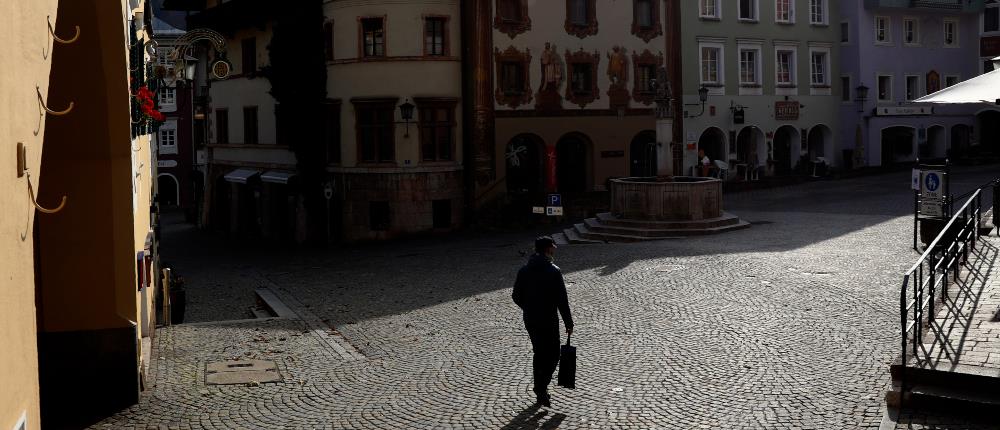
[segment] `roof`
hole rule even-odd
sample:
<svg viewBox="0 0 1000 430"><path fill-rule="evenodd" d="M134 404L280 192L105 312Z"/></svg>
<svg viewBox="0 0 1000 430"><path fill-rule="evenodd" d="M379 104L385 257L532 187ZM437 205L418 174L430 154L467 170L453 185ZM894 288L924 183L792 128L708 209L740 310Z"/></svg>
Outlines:
<svg viewBox="0 0 1000 430"><path fill-rule="evenodd" d="M915 100L914 102L948 104L1000 104L1000 69L993 71L956 84Z"/></svg>

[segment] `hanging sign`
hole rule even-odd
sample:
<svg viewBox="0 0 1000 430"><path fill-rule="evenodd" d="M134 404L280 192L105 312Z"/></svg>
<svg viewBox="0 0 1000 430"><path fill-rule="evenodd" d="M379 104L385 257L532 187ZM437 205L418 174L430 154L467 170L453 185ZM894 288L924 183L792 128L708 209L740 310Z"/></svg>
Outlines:
<svg viewBox="0 0 1000 430"><path fill-rule="evenodd" d="M228 78L231 72L232 68L231 64L227 61L223 60L218 60L211 65L212 75L217 79L223 80Z"/></svg>
<svg viewBox="0 0 1000 430"><path fill-rule="evenodd" d="M799 119L799 101L776 101L774 106L775 110L775 120L784 121L794 121Z"/></svg>

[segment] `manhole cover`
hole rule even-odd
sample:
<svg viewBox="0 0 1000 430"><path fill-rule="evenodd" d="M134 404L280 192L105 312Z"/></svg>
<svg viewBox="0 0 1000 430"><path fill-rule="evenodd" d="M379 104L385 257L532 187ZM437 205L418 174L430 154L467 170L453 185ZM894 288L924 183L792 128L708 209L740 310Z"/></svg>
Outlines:
<svg viewBox="0 0 1000 430"><path fill-rule="evenodd" d="M211 385L254 384L273 382L280 382L282 378L274 361L260 360L242 360L240 361L225 361L209 363L206 365L205 380L206 384Z"/></svg>

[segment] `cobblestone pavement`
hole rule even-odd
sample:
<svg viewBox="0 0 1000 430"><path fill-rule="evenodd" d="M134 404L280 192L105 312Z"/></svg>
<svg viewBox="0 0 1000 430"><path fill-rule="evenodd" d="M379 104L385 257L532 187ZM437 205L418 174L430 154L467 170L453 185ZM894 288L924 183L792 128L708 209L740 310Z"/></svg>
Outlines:
<svg viewBox="0 0 1000 430"><path fill-rule="evenodd" d="M635 244L579 245L560 247L556 259L565 274L577 327L574 341L579 353L577 390L553 388L553 408L540 410L530 407L530 346L509 290L534 233L474 235L364 245L323 252L283 252L254 244L226 244L217 237L175 227L164 234L164 253L176 253L175 266L188 280L190 321L209 321L160 329L154 350L153 385L140 404L98 424L95 428L537 429L778 428L801 429L877 428L882 420L883 396L889 383L888 366L898 350L898 292L902 271L918 257L911 249L912 207L908 172L726 195L726 209L755 224L752 228L719 236ZM297 299L296 313L317 315L365 356L346 361L296 319L231 322L216 321L243 317L260 285ZM204 386L204 363L232 356L251 356L277 360L286 380L258 386ZM952 188L961 192L987 180L996 168L982 167L957 171Z"/></svg>

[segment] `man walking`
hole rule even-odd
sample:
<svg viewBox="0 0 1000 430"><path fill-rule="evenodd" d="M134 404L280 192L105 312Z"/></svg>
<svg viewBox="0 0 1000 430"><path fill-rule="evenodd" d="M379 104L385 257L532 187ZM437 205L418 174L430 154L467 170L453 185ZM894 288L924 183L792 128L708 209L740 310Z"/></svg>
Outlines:
<svg viewBox="0 0 1000 430"><path fill-rule="evenodd" d="M562 317L568 335L573 333L573 322L568 302L567 294L561 271L552 261L556 247L552 237L544 236L535 240L535 254L531 256L527 264L519 270L512 294L513 300L523 311L524 324L532 344L533 352L533 366L534 390L538 404L550 407L550 400L547 389L559 361L560 345L559 325L557 311Z"/></svg>

